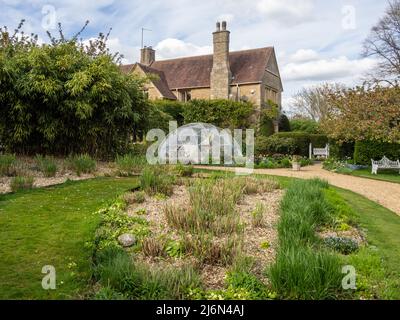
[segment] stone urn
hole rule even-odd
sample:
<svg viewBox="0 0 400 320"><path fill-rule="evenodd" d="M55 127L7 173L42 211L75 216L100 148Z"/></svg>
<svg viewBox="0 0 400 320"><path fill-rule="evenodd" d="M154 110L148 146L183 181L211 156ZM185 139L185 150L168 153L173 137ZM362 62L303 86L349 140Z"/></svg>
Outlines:
<svg viewBox="0 0 400 320"><path fill-rule="evenodd" d="M300 171L301 169L301 164L298 162L294 162L293 161L292 166L293 171Z"/></svg>
<svg viewBox="0 0 400 320"><path fill-rule="evenodd" d="M295 171L300 171L301 169L301 164L300 160L301 160L299 156L293 156L292 163L292 170Z"/></svg>

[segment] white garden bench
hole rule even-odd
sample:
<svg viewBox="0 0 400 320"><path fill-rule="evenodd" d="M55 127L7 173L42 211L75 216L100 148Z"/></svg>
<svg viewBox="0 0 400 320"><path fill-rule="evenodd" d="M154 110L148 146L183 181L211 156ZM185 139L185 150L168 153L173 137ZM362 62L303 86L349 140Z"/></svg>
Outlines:
<svg viewBox="0 0 400 320"><path fill-rule="evenodd" d="M372 174L378 174L378 169L394 169L399 170L399 174L400 172L400 162L399 160L395 161L392 161L385 156L381 159L382 160L376 161L372 159Z"/></svg>
<svg viewBox="0 0 400 320"><path fill-rule="evenodd" d="M311 160L313 156L318 157L322 157L322 156L328 159L330 155L330 148L328 143L325 148L313 148L312 144L310 142L309 149L309 157Z"/></svg>

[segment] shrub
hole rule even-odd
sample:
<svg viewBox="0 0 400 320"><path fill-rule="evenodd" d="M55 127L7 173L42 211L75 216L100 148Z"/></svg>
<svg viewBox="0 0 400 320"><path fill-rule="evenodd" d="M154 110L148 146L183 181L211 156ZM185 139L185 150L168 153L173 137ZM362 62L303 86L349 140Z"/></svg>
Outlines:
<svg viewBox="0 0 400 320"><path fill-rule="evenodd" d="M129 148L129 150L128 154L130 154L134 156L141 156L145 158L148 147L149 146L145 143L132 143Z"/></svg>
<svg viewBox="0 0 400 320"><path fill-rule="evenodd" d="M139 204L145 202L145 193L141 191L136 191L138 192L129 193L124 195L124 200L129 204Z"/></svg>
<svg viewBox="0 0 400 320"><path fill-rule="evenodd" d="M355 147L354 155L354 159L356 164L367 165L371 165L371 159L378 160L382 159L384 155L385 156L392 160L396 160L400 159L400 144L392 144L379 142L367 141L360 142L356 142Z"/></svg>
<svg viewBox="0 0 400 320"><path fill-rule="evenodd" d="M287 116L283 114L281 114L278 120L279 132L290 132L291 130L291 126L289 120Z"/></svg>
<svg viewBox="0 0 400 320"><path fill-rule="evenodd" d="M165 250L168 255L169 256L173 258L181 258L184 254L184 246L182 242L181 241L177 241L171 240L167 242L167 244Z"/></svg>
<svg viewBox="0 0 400 320"><path fill-rule="evenodd" d="M253 228L260 228L264 226L264 216L265 208L263 204L262 203L258 203L254 211L252 211L251 216L252 220L251 220Z"/></svg>
<svg viewBox="0 0 400 320"><path fill-rule="evenodd" d="M2 30L0 37L2 42L1 49L0 142L6 149L18 153L28 153L39 152L45 154L61 155L87 153L93 156L106 157L126 150L129 144L129 138L135 131L143 128L144 121L147 117L147 104L142 89L143 79L120 71L118 55L114 55L108 52L105 35L93 40L90 46L81 45L78 35L69 40L62 37L58 39L52 38L47 45L38 44L34 35L27 37L19 27L13 37L14 27L12 32ZM22 100L24 108L20 108Z"/></svg>
<svg viewBox="0 0 400 320"><path fill-rule="evenodd" d="M354 240L350 238L340 237L329 237L324 239L324 243L327 247L336 251L342 254L347 255L357 251L359 248L358 243Z"/></svg>
<svg viewBox="0 0 400 320"><path fill-rule="evenodd" d="M175 181L173 177L165 173L162 168L154 167L146 167L143 171L140 181L141 185L141 189L145 192L150 195L154 195L158 193L161 193L169 197L173 192L173 185Z"/></svg>
<svg viewBox="0 0 400 320"><path fill-rule="evenodd" d="M122 294L118 292L117 292L110 287L108 286L107 286L99 289L96 293L94 297L94 300L101 300L110 301L115 300L119 301L127 299L127 297Z"/></svg>
<svg viewBox="0 0 400 320"><path fill-rule="evenodd" d="M53 177L56 175L57 169L57 165L54 159L54 158L46 156L46 157L40 156L42 155L37 155L35 159L36 163L36 164L39 169L44 175L46 177Z"/></svg>
<svg viewBox="0 0 400 320"><path fill-rule="evenodd" d="M127 154L123 156L117 156L116 161L118 172L120 176L130 176L135 174L139 174L147 164L146 158L142 156L138 156L131 154Z"/></svg>
<svg viewBox="0 0 400 320"><path fill-rule="evenodd" d="M338 159L349 159L354 157L355 143L353 142L346 142L340 143L333 140L329 140L330 150L330 157Z"/></svg>
<svg viewBox="0 0 400 320"><path fill-rule="evenodd" d="M13 168L16 163L16 159L15 155L7 154L3 154L5 155L0 155L0 175L4 176L2 175L10 176L14 174L14 172Z"/></svg>
<svg viewBox="0 0 400 320"><path fill-rule="evenodd" d="M300 161L301 167L304 167L309 166L313 164L313 161L311 159L307 158L302 158Z"/></svg>
<svg viewBox="0 0 400 320"><path fill-rule="evenodd" d="M183 115L184 111L188 104L175 100L176 101L164 100L156 100L151 102L152 105L158 108L166 114L167 114L178 123L178 126L182 126L184 123L184 119Z"/></svg>
<svg viewBox="0 0 400 320"><path fill-rule="evenodd" d="M146 120L146 124L147 130L157 129L161 129L165 132L169 132L169 122L174 120L170 115L163 111L161 107L157 104L151 103L149 106L149 110L148 116Z"/></svg>
<svg viewBox="0 0 400 320"><path fill-rule="evenodd" d="M255 147L255 154L258 155L287 154L294 154L296 147L295 140L291 138L282 138L275 135L274 136L268 137L260 136L256 138Z"/></svg>
<svg viewBox="0 0 400 320"><path fill-rule="evenodd" d="M245 178L237 178L235 179L240 179L242 180L244 184L243 193L246 194L252 194L263 193L272 192L272 191L280 188L280 183L272 179L261 178L247 177Z"/></svg>
<svg viewBox="0 0 400 320"><path fill-rule="evenodd" d="M311 134L320 134L319 125L315 120L309 119L291 119L290 122L291 131L294 132L301 132Z"/></svg>
<svg viewBox="0 0 400 320"><path fill-rule="evenodd" d="M91 158L88 154L85 154L81 155L69 156L66 160L66 162L68 169L75 171L79 177L82 173L87 174L92 173L96 168L96 161Z"/></svg>
<svg viewBox="0 0 400 320"><path fill-rule="evenodd" d="M227 291L242 291L243 296L247 300L262 300L269 299L270 295L266 286L262 281L248 271L238 271L234 270L228 272L226 278Z"/></svg>
<svg viewBox="0 0 400 320"><path fill-rule="evenodd" d="M142 251L145 256L154 257L160 257L165 256L165 251L166 243L164 239L151 237L148 237L143 240L142 247Z"/></svg>
<svg viewBox="0 0 400 320"><path fill-rule="evenodd" d="M183 177L191 177L193 175L194 171L194 167L192 166L185 166L182 164L178 164L175 169L178 175L178 176Z"/></svg>
<svg viewBox="0 0 400 320"><path fill-rule="evenodd" d="M321 147L321 148L325 147L328 142L328 139L326 135L318 134L312 134L297 132L280 132L282 133L277 133L272 137L283 138L289 138L294 140L295 150L291 153L287 154L296 154L307 157L309 156L309 144L312 143L313 147L316 148Z"/></svg>
<svg viewBox="0 0 400 320"><path fill-rule="evenodd" d="M16 192L22 190L30 189L33 187L34 179L33 177L27 176L18 176L13 178L12 179L10 185L12 192Z"/></svg>
<svg viewBox="0 0 400 320"><path fill-rule="evenodd" d="M195 235L191 237L187 237L187 236L183 238L183 247L185 252L193 254L197 258L199 259L201 263L213 265L227 266L232 264L239 255L241 247L241 240L234 236L228 238L221 241L214 241L213 235L207 234L202 234L198 235Z"/></svg>

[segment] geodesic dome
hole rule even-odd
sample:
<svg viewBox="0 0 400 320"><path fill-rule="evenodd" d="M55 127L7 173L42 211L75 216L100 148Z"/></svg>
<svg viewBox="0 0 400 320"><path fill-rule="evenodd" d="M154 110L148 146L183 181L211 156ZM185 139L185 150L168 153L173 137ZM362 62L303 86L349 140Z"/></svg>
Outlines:
<svg viewBox="0 0 400 320"><path fill-rule="evenodd" d="M178 128L169 134L166 138L160 145L158 149L158 154L159 160L165 163L173 163L180 162L186 164L209 164L211 157L213 163L219 163L222 155L224 155L224 160L225 164L230 164L234 155L238 155L242 156L242 150L241 146L233 137L232 133L226 130L222 130L214 125L202 123L193 123Z"/></svg>

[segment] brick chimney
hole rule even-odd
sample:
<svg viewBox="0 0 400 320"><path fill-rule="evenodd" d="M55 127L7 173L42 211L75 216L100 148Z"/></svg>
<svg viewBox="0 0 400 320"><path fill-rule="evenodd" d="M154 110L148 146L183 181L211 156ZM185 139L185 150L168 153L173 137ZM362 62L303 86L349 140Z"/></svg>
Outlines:
<svg viewBox="0 0 400 320"><path fill-rule="evenodd" d="M218 21L217 25L217 30L213 34L213 46L214 50L213 57L213 65L211 75L211 99L229 99L230 90L231 74L229 58L230 33L227 29L227 24L224 20L221 25Z"/></svg>
<svg viewBox="0 0 400 320"><path fill-rule="evenodd" d="M155 50L151 47L146 47L145 45L145 47L141 49L141 58L140 63L144 65L149 66L155 61Z"/></svg>

